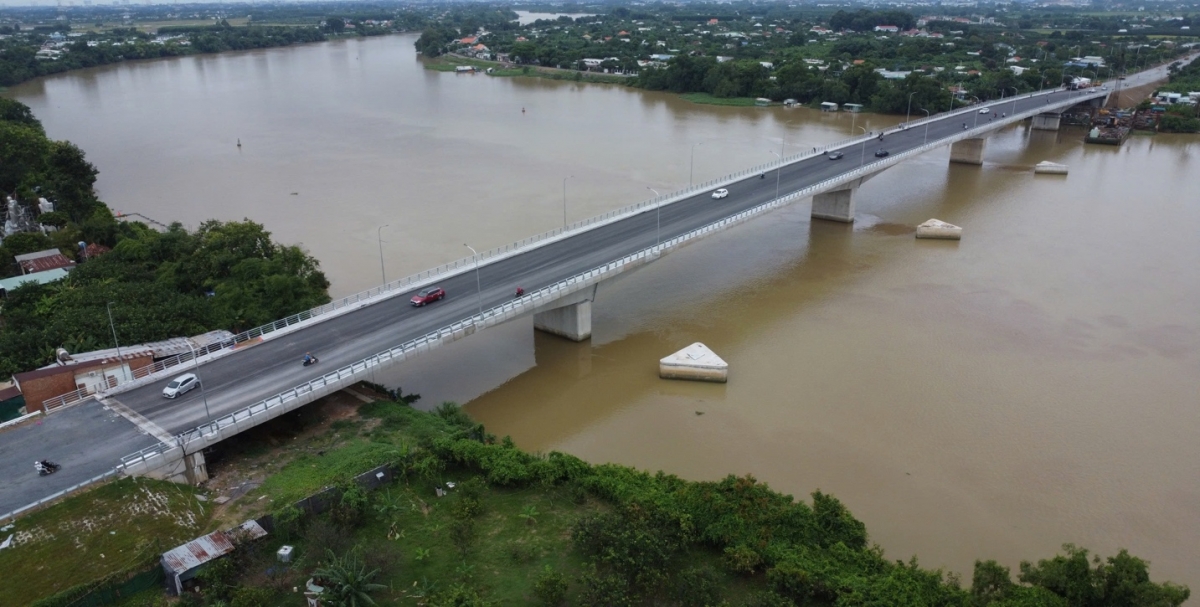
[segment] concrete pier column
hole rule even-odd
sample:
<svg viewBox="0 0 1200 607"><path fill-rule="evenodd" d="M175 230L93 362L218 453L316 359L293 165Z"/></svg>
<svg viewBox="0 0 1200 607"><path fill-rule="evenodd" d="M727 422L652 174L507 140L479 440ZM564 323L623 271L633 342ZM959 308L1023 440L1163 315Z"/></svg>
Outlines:
<svg viewBox="0 0 1200 607"><path fill-rule="evenodd" d="M185 470L184 475L188 483L194 485L198 485L210 479L207 473L206 462L202 452L197 452L184 457Z"/></svg>
<svg viewBox="0 0 1200 607"><path fill-rule="evenodd" d="M1044 113L1032 117L1032 129L1037 130L1043 130L1056 131L1060 129L1061 114L1057 113Z"/></svg>
<svg viewBox="0 0 1200 607"><path fill-rule="evenodd" d="M857 180L851 184L846 185L843 189L834 190L814 195L812 201L811 218L822 219L850 223L854 222L855 206L855 194L860 182Z"/></svg>
<svg viewBox="0 0 1200 607"><path fill-rule="evenodd" d="M983 165L982 157L985 139L981 138L973 138L959 141L952 144L951 151L950 162L977 165Z"/></svg>
<svg viewBox="0 0 1200 607"><path fill-rule="evenodd" d="M566 338L578 342L589 339L592 331L591 312L591 301L583 301L535 313L534 318L534 327L539 330Z"/></svg>

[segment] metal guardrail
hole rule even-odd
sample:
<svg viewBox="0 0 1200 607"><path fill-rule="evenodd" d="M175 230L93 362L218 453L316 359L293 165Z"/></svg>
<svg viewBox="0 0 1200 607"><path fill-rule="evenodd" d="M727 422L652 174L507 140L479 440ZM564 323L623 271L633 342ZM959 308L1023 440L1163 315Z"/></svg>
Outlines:
<svg viewBox="0 0 1200 607"><path fill-rule="evenodd" d="M448 276L474 267L475 257L465 257L331 302L238 334L229 340L208 346L202 350L180 354L134 370L133 377L135 381L178 366L201 356L238 346L292 327L312 319L383 297L390 297L433 279ZM716 179L692 185L685 189L623 207L480 253L478 259L480 263L586 228L592 227L650 209L683 200L719 185L724 185L750 175L763 173L837 149L849 147L874 139L875 135L871 133L812 148L812 152L804 152L759 165ZM967 104L959 109L906 122L903 127L893 128L891 132L911 128L955 116L974 114L979 107ZM43 402L47 412L85 400L97 392L86 388ZM1060 89L1049 89L1025 95L1030 98L1064 91ZM1008 102L1011 98L988 101L993 104ZM1075 93L1085 94L1093 91L1083 90ZM945 139L940 139L938 145L945 145Z"/></svg>
<svg viewBox="0 0 1200 607"><path fill-rule="evenodd" d="M176 436L176 445L157 444L122 458L122 467L145 464L180 445L186 454L188 445L219 434L226 428L251 427L274 416L271 410L319 392L329 392L331 388L359 381L358 376L383 365L398 362L449 336L471 332L503 321L555 300L573 291L575 286L600 280L606 275L623 271L627 266L657 255L666 250L803 198L817 194L944 145L948 139L953 141L972 137L996 127L989 125L965 130L950 138L943 138L881 160L870 162L842 175L814 184L621 258L526 294L522 298L504 303L462 320L361 360ZM1040 107L1007 117L1007 122L1015 122L1046 111ZM1054 103L1055 107L1073 100ZM751 169L737 175L755 172ZM635 210L644 208L634 204Z"/></svg>
<svg viewBox="0 0 1200 607"><path fill-rule="evenodd" d="M0 522L15 520L18 515L27 512L50 502L55 501L80 489L103 480L120 472L121 467L117 467L102 474L40 499L32 503L4 514L0 516Z"/></svg>

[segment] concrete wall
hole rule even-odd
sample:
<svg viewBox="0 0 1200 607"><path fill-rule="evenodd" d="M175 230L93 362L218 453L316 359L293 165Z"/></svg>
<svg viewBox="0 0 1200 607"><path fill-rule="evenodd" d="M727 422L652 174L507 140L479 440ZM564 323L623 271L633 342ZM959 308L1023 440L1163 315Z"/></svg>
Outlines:
<svg viewBox="0 0 1200 607"><path fill-rule="evenodd" d="M959 141L952 144L950 162L979 165L983 165L982 157L985 139L981 138L972 138Z"/></svg>

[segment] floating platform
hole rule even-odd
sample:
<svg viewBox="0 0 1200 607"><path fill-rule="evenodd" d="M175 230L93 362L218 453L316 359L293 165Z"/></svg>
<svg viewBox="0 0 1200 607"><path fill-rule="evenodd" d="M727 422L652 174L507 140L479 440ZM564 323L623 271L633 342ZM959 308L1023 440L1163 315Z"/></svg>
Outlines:
<svg viewBox="0 0 1200 607"><path fill-rule="evenodd" d="M659 368L660 377L666 379L680 379L726 383L728 375L728 364L722 359L701 343L697 342L666 357L660 359Z"/></svg>
<svg viewBox="0 0 1200 607"><path fill-rule="evenodd" d="M1034 172L1037 174L1051 174L1064 175L1068 174L1068 169L1067 165L1060 164L1047 161L1043 161L1034 166Z"/></svg>
<svg viewBox="0 0 1200 607"><path fill-rule="evenodd" d="M961 240L963 228L937 219L931 219L917 226L916 238L921 239L930 239Z"/></svg>

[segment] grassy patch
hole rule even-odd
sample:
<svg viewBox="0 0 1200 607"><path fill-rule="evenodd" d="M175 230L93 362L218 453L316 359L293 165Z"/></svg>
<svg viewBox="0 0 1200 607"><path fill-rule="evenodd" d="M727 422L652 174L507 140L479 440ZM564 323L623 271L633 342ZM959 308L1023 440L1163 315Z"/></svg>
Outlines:
<svg viewBox="0 0 1200 607"><path fill-rule="evenodd" d="M290 504L317 492L326 487L347 482L355 476L395 458L398 453L396 445L359 439L350 441L337 448L312 454L304 453L286 465L277 473L267 478L260 487L247 497L254 499L265 496L275 505Z"/></svg>
<svg viewBox="0 0 1200 607"><path fill-rule="evenodd" d="M162 481L126 478L102 486L86 493L69 498L47 509L18 519L14 528L2 533L3 537L14 534L14 546L0 552L0 566L5 582L0 585L0 605L24 605L72 586L124 569L151 552L162 552L202 534L212 513L209 505L196 499L197 488Z"/></svg>
<svg viewBox="0 0 1200 607"><path fill-rule="evenodd" d="M755 99L743 97L725 98L715 97L707 93L687 93L680 96L688 101L699 104L746 107L751 107L756 105Z"/></svg>

